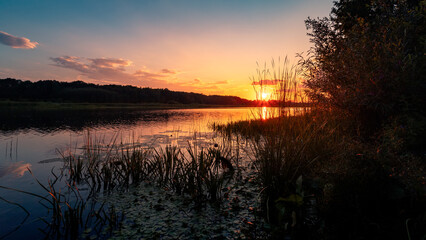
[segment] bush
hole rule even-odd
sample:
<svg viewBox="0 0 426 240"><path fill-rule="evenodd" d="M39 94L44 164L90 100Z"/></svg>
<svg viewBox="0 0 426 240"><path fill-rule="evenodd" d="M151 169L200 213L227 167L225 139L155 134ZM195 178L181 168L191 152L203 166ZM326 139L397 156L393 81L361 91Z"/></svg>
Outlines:
<svg viewBox="0 0 426 240"><path fill-rule="evenodd" d="M376 131L391 117L406 113L415 112L424 115L423 107L425 103L424 93L425 57L424 53L425 39L425 1L414 1L394 0L390 1L376 0L342 0L336 3L329 18L306 20L307 29L313 31L309 34L314 45L309 54L301 57L300 62L305 70L309 96L323 107L332 109L355 120L358 125L365 135L371 135L371 131Z"/></svg>

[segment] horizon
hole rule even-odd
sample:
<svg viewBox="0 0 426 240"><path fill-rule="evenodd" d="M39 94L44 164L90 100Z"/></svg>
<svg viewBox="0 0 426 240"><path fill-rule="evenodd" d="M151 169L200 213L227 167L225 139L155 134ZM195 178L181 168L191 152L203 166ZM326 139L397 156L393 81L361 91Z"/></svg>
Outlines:
<svg viewBox="0 0 426 240"><path fill-rule="evenodd" d="M273 59L288 56L292 63L296 63L295 54L308 51L311 46L304 22L308 18L327 17L332 7L332 0L315 1L311 0L297 1L270 1L261 3L254 1L227 1L213 2L183 1L178 4L168 1L130 1L120 2L114 1L94 2L74 1L70 3L59 3L50 1L34 2L21 1L0 2L0 78L11 78L35 81L42 79L52 79L65 82L80 81L103 85L107 84L130 85L138 87L165 88L171 90L216 95L235 96L254 101L256 97L250 77L256 74L257 63L269 62Z"/></svg>

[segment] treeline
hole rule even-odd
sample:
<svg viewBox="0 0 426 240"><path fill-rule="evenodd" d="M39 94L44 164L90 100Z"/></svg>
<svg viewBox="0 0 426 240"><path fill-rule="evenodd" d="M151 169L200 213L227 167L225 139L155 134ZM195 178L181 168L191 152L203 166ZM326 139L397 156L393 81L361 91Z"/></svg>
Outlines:
<svg viewBox="0 0 426 240"><path fill-rule="evenodd" d="M61 82L54 80L42 80L35 82L7 78L5 79L0 79L0 100L23 101L37 101L83 103L147 103L190 104L227 105L250 105L254 102L238 97L213 95L209 96L197 93L192 93L173 91L166 89L141 88L133 86L109 85L101 85L86 83L82 81L68 82Z"/></svg>

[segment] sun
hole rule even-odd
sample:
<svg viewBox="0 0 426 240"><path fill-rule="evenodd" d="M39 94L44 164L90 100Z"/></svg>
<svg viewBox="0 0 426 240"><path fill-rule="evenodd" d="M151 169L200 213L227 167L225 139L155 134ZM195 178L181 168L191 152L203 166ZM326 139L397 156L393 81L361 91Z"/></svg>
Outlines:
<svg viewBox="0 0 426 240"><path fill-rule="evenodd" d="M262 100L266 100L266 99L268 96L268 94L266 93L262 93Z"/></svg>

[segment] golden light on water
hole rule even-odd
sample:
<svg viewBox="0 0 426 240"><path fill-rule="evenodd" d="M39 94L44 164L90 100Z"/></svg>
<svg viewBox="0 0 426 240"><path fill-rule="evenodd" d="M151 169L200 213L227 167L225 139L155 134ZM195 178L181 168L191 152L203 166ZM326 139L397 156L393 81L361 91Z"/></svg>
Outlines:
<svg viewBox="0 0 426 240"><path fill-rule="evenodd" d="M270 114L268 113L270 113L267 108L268 107L263 106L265 107L262 107L261 116L262 120L264 120L268 119Z"/></svg>

